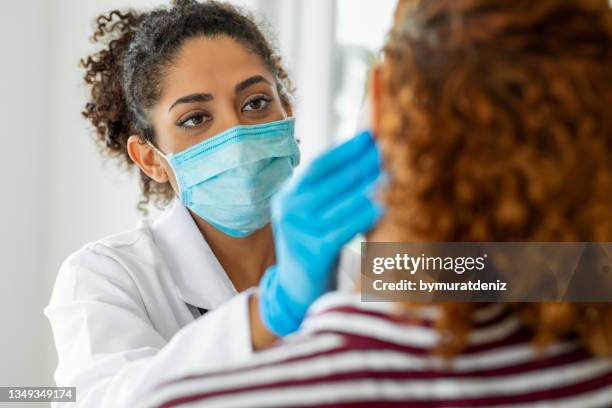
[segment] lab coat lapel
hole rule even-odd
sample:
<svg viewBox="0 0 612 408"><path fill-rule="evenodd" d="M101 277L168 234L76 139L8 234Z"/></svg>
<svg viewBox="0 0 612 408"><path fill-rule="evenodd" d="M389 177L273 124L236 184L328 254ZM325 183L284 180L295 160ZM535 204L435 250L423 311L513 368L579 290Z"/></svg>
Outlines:
<svg viewBox="0 0 612 408"><path fill-rule="evenodd" d="M215 309L238 293L231 281L197 227L189 212L177 199L152 225L155 240L160 249L182 299L187 303L208 310Z"/></svg>

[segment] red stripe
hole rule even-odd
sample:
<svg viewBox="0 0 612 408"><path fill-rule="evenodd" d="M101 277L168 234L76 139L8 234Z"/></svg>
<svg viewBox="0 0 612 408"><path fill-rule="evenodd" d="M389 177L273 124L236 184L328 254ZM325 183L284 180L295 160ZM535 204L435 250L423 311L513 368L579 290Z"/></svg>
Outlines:
<svg viewBox="0 0 612 408"><path fill-rule="evenodd" d="M347 346L343 345L333 347L321 352L307 353L296 357L273 361L268 363L264 363L247 366L241 366L224 369L220 369L216 371L199 374L192 374L176 378L172 380L163 382L158 385L158 388L188 380L199 379L205 379L211 377L217 377L234 374L238 372L242 373L250 371L256 371L268 367L277 365L280 363L292 362L302 360L333 353L338 350L345 350ZM308 341L313 341L315 336L310 336L307 338L303 338L298 342L293 342L289 344L292 346L299 345ZM283 347L284 343L279 343L279 347ZM271 349L266 349L267 351Z"/></svg>
<svg viewBox="0 0 612 408"><path fill-rule="evenodd" d="M301 361L349 350L353 351L382 349L400 352L425 357L429 356L431 350L402 345L395 343L391 343L380 340L358 335L327 331L321 331L313 333L314 337L332 334L341 337L343 341L340 346L331 348L323 351L305 354L291 358L287 358L282 360L248 366L224 369L213 372L198 374L192 374L159 384L160 388L161 387L186 380L199 379L205 379L211 377L216 377L233 374L238 372L243 373L277 365L280 363L285 363ZM291 343L292 346L300 343Z"/></svg>
<svg viewBox="0 0 612 408"><path fill-rule="evenodd" d="M603 375L578 383L540 391L510 396L494 396L456 400L439 400L429 401L409 400L401 401L401 406L408 408L413 407L478 407L505 404L514 404L540 401L555 400L577 395L612 385L612 371ZM389 372L383 373L366 371L340 374L328 376L322 376L306 380L292 381L281 381L263 385L237 388L229 390L207 392L185 396L173 399L162 404L161 408L169 408L179 404L189 403L219 396L265 390L270 390L290 386L309 386L321 383L328 384L367 379L378 380L403 380L407 379L404 372ZM316 406L335 407L345 406L358 407L372 406L375 402L344 403L322 405L317 403ZM382 396L374 406L395 406L388 405ZM394 401L393 404L398 404L400 401Z"/></svg>
<svg viewBox="0 0 612 408"><path fill-rule="evenodd" d="M162 405L168 407L222 395L291 386L303 386L321 383L331 383L368 379L378 380L393 379L402 379L473 378L499 376L506 376L572 364L590 358L583 349L576 349L560 355L498 368L457 372L451 371L452 364L448 370L426 371L370 371L366 370L344 373L339 373L297 380L288 380L221 391L214 391L176 398ZM241 367L210 373L185 377L169 382L174 383L189 379L205 379L211 377L221 378L226 374L252 372L253 376L257 376L257 371L263 368L328 356L332 356L342 352L366 350L371 351L394 351L411 355L427 357L431 350L397 343L391 338L382 340L345 332L341 326L336 330L324 330L309 332L309 338L297 338L297 344L307 342L322 334L333 334L341 336L344 341L342 346L323 351L250 367ZM612 372L600 377L569 386L514 396L500 396L457 401L453 400L429 402L425 401L409 401L387 402L383 405L380 401L323 405L327 407L343 406L360 407L400 406L405 407L444 407L453 406L457 407L488 406L492 404L527 402L561 398L612 384ZM525 328L522 328L500 340L483 344L470 346L463 352L462 356L514 346L523 345L530 348L531 332ZM366 311L350 307L329 308L325 311L374 316L396 324L402 321L400 318L373 311ZM506 311L481 324L490 325L505 319L509 315ZM324 364L329 361L319 361L315 364Z"/></svg>
<svg viewBox="0 0 612 408"><path fill-rule="evenodd" d="M530 329L521 326L518 330L499 340L474 345L470 345L462 351L462 354L480 353L500 347L517 344L519 342L527 342L532 340L533 334ZM363 311L356 308L343 307L341 308L331 308L325 310L343 310L345 313L358 315L364 314L397 324L402 321L397 317L374 311ZM343 327L336 327L333 329L312 329L307 332L314 335L328 333L357 336L350 331L350 325ZM431 352L430 348L425 348L405 345L401 345L402 349L418 355L427 354ZM498 316L481 324L487 326L495 324L509 317L512 313L509 308ZM570 341L574 340L578 337L571 334L559 339L561 341ZM397 341L391 337L386 339L388 345L397 344ZM474 327L482 327L479 324ZM372 340L381 341L376 339Z"/></svg>
<svg viewBox="0 0 612 408"><path fill-rule="evenodd" d="M342 336L343 342L341 346L331 348L324 351L306 354L295 357L273 362L241 367L225 369L214 372L199 374L194 374L178 378L161 384L160 387L171 384L187 380L198 379L205 379L211 377L217 377L225 375L230 375L238 372L243 373L254 371L284 363L296 362L338 353L349 351L372 351L377 350L394 351L424 358L431 355L431 350L393 343L358 335L325 331L327 332L317 332L317 334L333 334ZM498 342L492 343L487 347L476 346L468 349L463 355L469 355L470 353L481 352L512 346L524 345L526 347L532 347L528 342L530 335L526 330L522 332L518 332L513 336Z"/></svg>
<svg viewBox="0 0 612 408"><path fill-rule="evenodd" d="M467 370L459 372L453 370L452 364L445 370L440 370L425 375L421 371L413 372L414 378L421 378L421 374L425 378L450 377L462 378L460 377L481 376L486 377L496 375L505 375L530 371L573 363L589 359L591 357L589 353L583 349L577 348L554 356L541 358L518 364L503 366L503 367L474 370ZM266 365L267 366L277 366L281 364L305 361L315 358L340 354L341 353L360 351L377 352L384 352L393 351L411 356L415 356L413 352L406 353L405 348L359 336L344 336L344 345L334 349L293 358ZM516 344L532 347L527 343L521 342ZM243 373L252 369L241 369L234 372L239 371ZM429 354L420 356L426 358Z"/></svg>
<svg viewBox="0 0 612 408"><path fill-rule="evenodd" d="M429 348L426 348L402 344L392 338L388 338L384 340L376 338L368 337L352 333L348 330L344 331L341 327L335 330L323 329L325 330L315 330L310 332L317 335L322 334L334 334L354 338L360 337L377 344L385 344L387 348L394 350L399 350L418 355L429 355L433 351ZM488 351L503 347L511 346L523 343L529 343L533 337L531 331L526 328L521 328L508 336L496 341L475 345L471 345L461 352L462 355L467 354L479 353Z"/></svg>
<svg viewBox="0 0 612 408"><path fill-rule="evenodd" d="M360 308L355 306L335 306L323 310L316 313L307 315L307 319L311 320L327 313L338 313L363 315L387 321L395 324L404 325L411 325L421 327L432 328L435 324L434 320L424 318L420 318L399 313L395 314ZM482 328L490 326L500 322L509 316L514 312L508 307L498 314L489 319L479 322L475 322L471 327L478 328Z"/></svg>
<svg viewBox="0 0 612 408"><path fill-rule="evenodd" d="M363 370L353 372L332 374L324 377L326 382L342 381L351 379L374 378L384 379L388 378L401 379L425 379L448 378L489 378L493 376L505 376L561 366L574 363L588 359L589 355L583 350L574 350L574 351L550 358L537 360L515 365L489 369L454 372L449 370L427 371L406 371L402 372L392 371L367 371ZM261 389L292 385L303 385L317 381L320 377L314 377L309 379L293 380L257 385L243 389ZM329 352L318 353L302 359L307 359L332 355L361 348L355 341L361 340L357 339L348 343L346 347ZM325 364L325 361L317 361L316 364ZM210 373L201 377L211 377ZM374 348L372 351L381 351ZM239 372L246 373L245 369ZM281 364L273 364L277 367ZM257 374L256 370L253 375Z"/></svg>

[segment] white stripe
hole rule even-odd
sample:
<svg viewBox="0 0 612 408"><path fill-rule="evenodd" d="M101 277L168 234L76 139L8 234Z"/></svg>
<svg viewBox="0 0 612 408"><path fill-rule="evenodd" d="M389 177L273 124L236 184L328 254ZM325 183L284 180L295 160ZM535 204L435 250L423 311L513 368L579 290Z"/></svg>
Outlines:
<svg viewBox="0 0 612 408"><path fill-rule="evenodd" d="M581 346L576 342L565 342L551 345L545 349L540 353L531 344L522 344L511 346L500 347L492 350L464 355L459 355L451 360L453 370L461 371L485 370L520 364L528 362L538 358L550 358L579 348Z"/></svg>
<svg viewBox="0 0 612 408"><path fill-rule="evenodd" d="M340 307L356 307L360 309L373 311L383 313L396 313L398 309L398 303L386 302L362 302L360 294L357 292L331 292L321 297L310 306L307 316L309 315L322 313L329 309Z"/></svg>
<svg viewBox="0 0 612 408"><path fill-rule="evenodd" d="M373 338L399 344L425 348L431 348L437 344L439 338L436 329L411 325L401 325L375 317L365 315L331 312L327 313L305 321L300 329L304 332L331 330L349 333ZM476 345L501 340L516 332L521 326L520 320L513 314L500 321L482 329L475 329L470 332L468 340L469 345Z"/></svg>
<svg viewBox="0 0 612 408"><path fill-rule="evenodd" d="M471 331L468 336L468 344L473 345L478 345L496 341L502 340L517 332L522 327L522 323L518 317L510 314L509 316L498 322L482 328L476 328Z"/></svg>
<svg viewBox="0 0 612 408"><path fill-rule="evenodd" d="M285 337L286 343L255 353L252 358L248 361L248 365L253 366L263 364L268 364L290 359L331 350L342 346L345 342L341 336L329 333L313 336L307 336L303 333L297 332L293 335Z"/></svg>
<svg viewBox="0 0 612 408"><path fill-rule="evenodd" d="M238 394L221 396L190 404L182 404L181 407L193 407L197 404L209 408L227 408L284 407L355 401L399 401L409 399L427 401L434 401L448 398L441 395L440 391L448 387L440 386L433 381L426 383L412 380L390 381L361 380L281 388L272 390L259 390ZM612 386L608 386L603 389L569 398L553 399L548 402L494 406L498 408L535 408L539 407L570 408L591 408L608 407L612 402ZM474 394L470 392L458 393L452 399L487 397L493 393ZM529 392L529 390L523 388L501 393L498 396L511 396ZM487 380L478 380L483 383ZM459 385L453 388L459 389Z"/></svg>
<svg viewBox="0 0 612 408"><path fill-rule="evenodd" d="M291 362L276 366L262 368L255 371L239 372L216 377L188 380L165 387L154 395L154 401L161 402L187 395L191 395L202 392L219 391L242 387L263 385L285 380L296 380L307 379L319 376L358 371L365 369L373 371L386 370L400 371L441 369L444 363L439 359L431 359L414 357L391 351L373 352L350 351L329 356L322 356L305 361ZM597 361L590 360L561 367L554 367L506 377L459 379L414 379L407 382L409 393L400 395L415 398L441 398L450 399L471 396L503 395L548 389L574 383L612 369L612 361L601 360ZM386 381L394 384L399 381ZM405 384L406 380L399 383Z"/></svg>
<svg viewBox="0 0 612 408"><path fill-rule="evenodd" d="M473 317L473 322L480 323L494 319L500 315L506 310L507 307L508 306L500 303L494 303L494 304L478 308L474 310Z"/></svg>
<svg viewBox="0 0 612 408"><path fill-rule="evenodd" d="M494 319L503 313L507 306L501 303L495 303L491 305L483 306L477 308L472 311L471 320L475 323L482 323ZM442 312L442 308L435 305L428 305L426 306L418 306L410 310L410 311L414 313L416 317L430 322L438 319ZM364 308L365 302L355 307L368 310L370 308L369 303ZM397 306L393 313L397 313L397 309L403 307L395 302Z"/></svg>
<svg viewBox="0 0 612 408"><path fill-rule="evenodd" d="M436 344L438 337L436 331L429 328L418 326L401 326L397 324L377 318L364 315L350 314L346 314L334 312L328 312L309 320L304 321L300 329L302 332L306 332L326 330L332 330L354 334L392 342L402 344L428 348Z"/></svg>
<svg viewBox="0 0 612 408"><path fill-rule="evenodd" d="M324 312L329 309L341 307L354 307L363 310L393 315L398 313L403 306L398 302L362 302L359 293L335 292L331 292L318 299L310 308L308 312L309 315L319 314ZM507 305L500 303L495 303L487 306L480 307L474 310L472 320L476 323L478 323L490 320L498 316L506 309ZM436 319L440 316L441 310L440 306L430 305L425 306L419 305L412 309L417 317L425 320L432 321Z"/></svg>
<svg viewBox="0 0 612 408"><path fill-rule="evenodd" d="M612 384L593 391L578 394L574 396L550 400L546 402L533 402L522 404L493 405L496 408L609 408L612 404Z"/></svg>

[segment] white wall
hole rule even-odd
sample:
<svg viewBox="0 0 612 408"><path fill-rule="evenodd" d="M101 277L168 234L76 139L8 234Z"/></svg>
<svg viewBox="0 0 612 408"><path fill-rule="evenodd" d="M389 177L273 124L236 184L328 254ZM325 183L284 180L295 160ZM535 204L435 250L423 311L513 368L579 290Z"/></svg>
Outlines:
<svg viewBox="0 0 612 408"><path fill-rule="evenodd" d="M332 134L332 66L334 57L335 37L336 0L251 0L249 5L257 11L256 16L262 16L278 39L277 44L286 67L296 89L294 112L296 119L296 135L300 141L301 159L302 165L297 169L298 173L319 153L332 143L335 135Z"/></svg>
<svg viewBox="0 0 612 408"><path fill-rule="evenodd" d="M3 152L0 167L5 180L0 208L0 217L3 233L0 239L0 264L4 277L0 290L0 320L3 324L0 348L0 385L53 385L52 374L56 358L50 330L42 311L49 299L52 285L61 261L85 242L134 226L137 220L135 208L138 192L135 182L109 162L102 171L102 162L80 113L84 103L85 92L80 84L82 73L78 66L78 60L92 48L87 39L91 32L91 20L95 13L120 5L125 5L125 1L107 1L101 7L100 2L68 0L35 0L27 2L13 2L0 12L0 46L3 64L0 69L0 119L3 133ZM150 1L131 2L137 6L146 6Z"/></svg>
<svg viewBox="0 0 612 408"><path fill-rule="evenodd" d="M47 17L48 5L45 0L14 3L11 7L4 7L0 15L0 49L2 62L0 80L0 120L2 136L2 151L0 162L0 172L3 178L0 206L0 223L2 230L0 238L0 267L3 279L0 288L0 321L3 325L0 340L0 385L28 385L46 382L46 376L41 368L46 355L41 348L41 337L46 335L41 311L45 296L43 283L47 278L44 261L49 199L51 190L46 173L51 163L46 153L51 143L48 125L48 77L44 71L49 58L49 52L46 41L49 30Z"/></svg>

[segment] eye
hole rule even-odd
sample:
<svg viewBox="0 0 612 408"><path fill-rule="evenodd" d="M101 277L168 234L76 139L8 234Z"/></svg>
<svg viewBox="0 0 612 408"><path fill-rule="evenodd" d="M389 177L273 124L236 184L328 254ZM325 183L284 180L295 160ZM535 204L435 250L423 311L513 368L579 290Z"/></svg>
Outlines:
<svg viewBox="0 0 612 408"><path fill-rule="evenodd" d="M205 113L201 112L197 112L195 113L189 114L186 118L179 120L178 125L182 127L189 128L193 128L201 125L211 119Z"/></svg>
<svg viewBox="0 0 612 408"><path fill-rule="evenodd" d="M242 110L246 112L251 111L261 111L267 108L272 99L266 95L260 94L252 97L246 102L242 109Z"/></svg>

